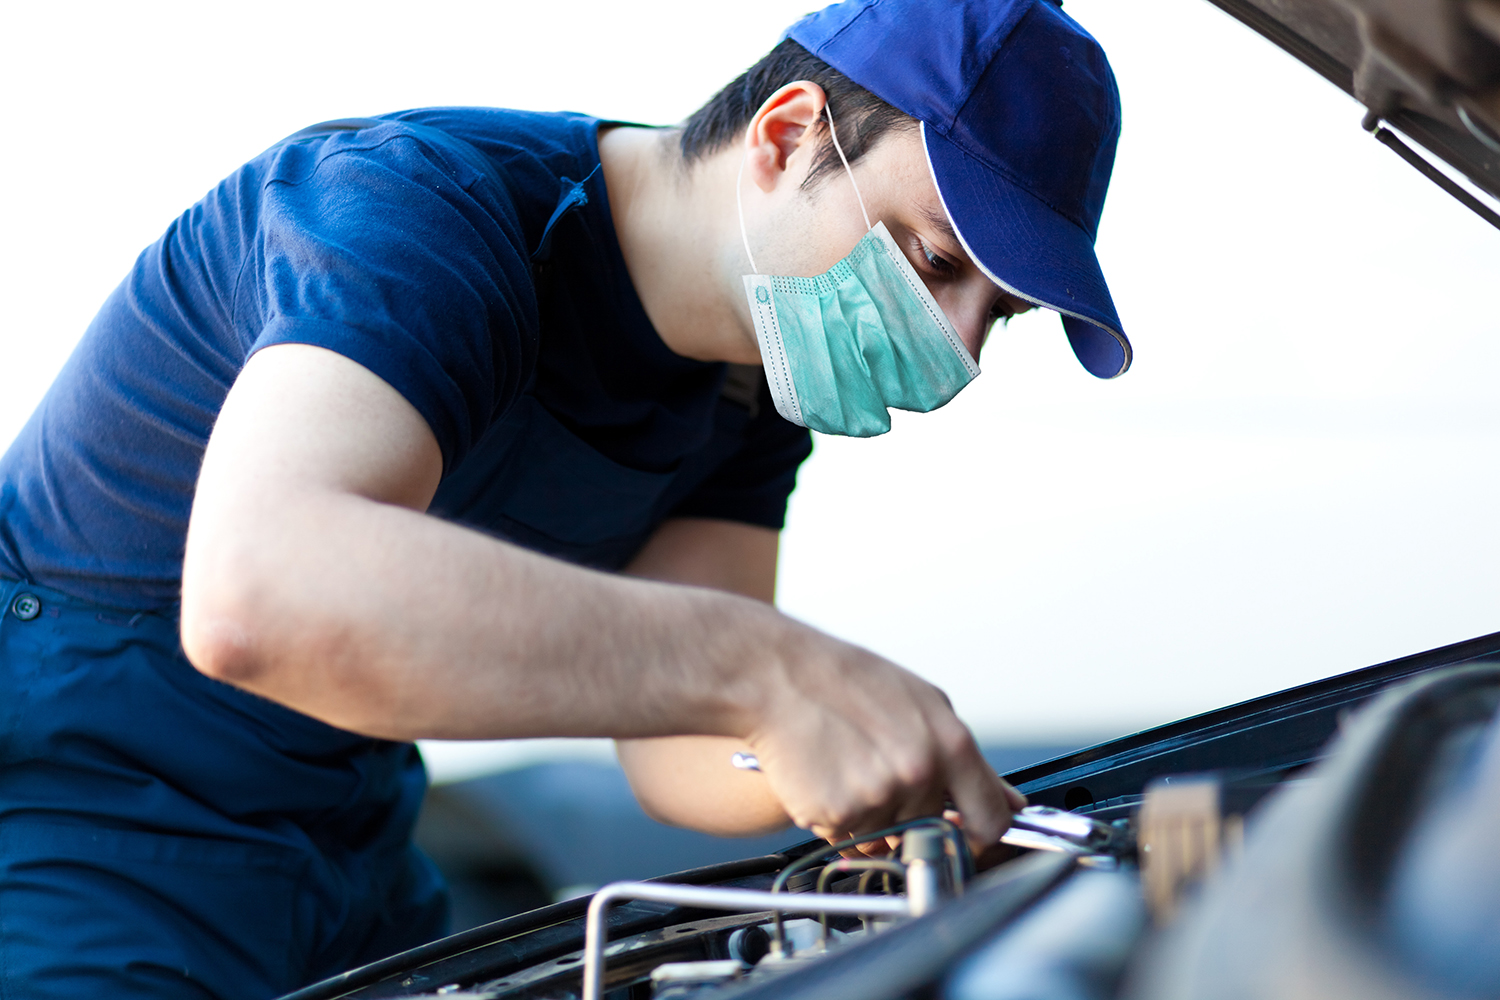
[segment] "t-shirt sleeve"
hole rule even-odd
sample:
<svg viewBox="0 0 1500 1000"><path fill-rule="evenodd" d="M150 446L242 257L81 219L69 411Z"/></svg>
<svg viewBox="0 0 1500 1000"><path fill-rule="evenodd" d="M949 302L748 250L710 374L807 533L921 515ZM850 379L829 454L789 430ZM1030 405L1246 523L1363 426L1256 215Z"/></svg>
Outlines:
<svg viewBox="0 0 1500 1000"><path fill-rule="evenodd" d="M395 123L279 149L261 191L255 263L264 322L249 352L280 343L303 343L330 349L361 364L399 391L427 420L443 452L445 471L457 464L488 424L519 393L535 357L538 320L535 294L520 225L508 196L460 155Z"/></svg>
<svg viewBox="0 0 1500 1000"><path fill-rule="evenodd" d="M784 527L788 498L795 487L798 468L813 450L810 432L787 421L777 413L762 382L754 413L746 427L741 445L673 509L670 516L714 518L742 522L779 530ZM737 404L721 402L721 406Z"/></svg>

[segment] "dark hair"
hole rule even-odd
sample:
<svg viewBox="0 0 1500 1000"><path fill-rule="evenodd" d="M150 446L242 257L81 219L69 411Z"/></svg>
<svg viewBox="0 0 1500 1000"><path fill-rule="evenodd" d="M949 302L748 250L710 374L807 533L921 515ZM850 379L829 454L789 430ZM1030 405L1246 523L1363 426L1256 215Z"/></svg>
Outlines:
<svg viewBox="0 0 1500 1000"><path fill-rule="evenodd" d="M916 120L858 85L791 39L785 39L752 67L720 92L685 121L679 147L687 165L740 139L755 113L776 90L792 81L804 80L818 84L824 90L845 156L852 165L888 133L916 128ZM838 153L826 133L826 119L819 118L825 134L802 188L811 188L823 175L843 169Z"/></svg>

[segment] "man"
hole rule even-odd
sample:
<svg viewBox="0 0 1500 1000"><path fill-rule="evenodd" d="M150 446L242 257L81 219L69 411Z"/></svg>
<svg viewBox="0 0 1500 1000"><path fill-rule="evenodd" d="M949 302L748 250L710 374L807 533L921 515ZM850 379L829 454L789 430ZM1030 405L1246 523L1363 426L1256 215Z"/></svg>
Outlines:
<svg viewBox="0 0 1500 1000"><path fill-rule="evenodd" d="M0 997L269 997L442 933L442 887L408 840L425 779L411 739L612 736L643 806L666 822L744 834L794 823L831 839L955 807L976 847L995 842L1022 799L990 771L940 691L885 660L779 615L770 605L784 504L813 429L865 436L888 428L887 406L930 411L964 387L992 322L1036 305L1057 310L1084 367L1105 378L1125 371L1130 353L1091 248L1118 136L1118 93L1099 46L1047 0L860 0L817 13L679 129L645 129L576 116L439 108L313 127L262 153L177 220L111 296L0 470ZM730 769L734 750L755 752L762 774Z"/></svg>

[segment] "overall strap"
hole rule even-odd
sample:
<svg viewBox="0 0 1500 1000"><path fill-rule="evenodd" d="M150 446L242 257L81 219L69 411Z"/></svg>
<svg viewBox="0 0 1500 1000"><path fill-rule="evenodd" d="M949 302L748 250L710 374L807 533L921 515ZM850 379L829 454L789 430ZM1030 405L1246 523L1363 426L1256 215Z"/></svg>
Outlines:
<svg viewBox="0 0 1500 1000"><path fill-rule="evenodd" d="M535 265L550 260L553 231L558 222L570 212L588 204L588 197L585 186L602 168L602 163L595 166L593 170L580 181L575 182L566 177L559 178L563 188L559 200L546 224L538 246L531 255L531 260Z"/></svg>

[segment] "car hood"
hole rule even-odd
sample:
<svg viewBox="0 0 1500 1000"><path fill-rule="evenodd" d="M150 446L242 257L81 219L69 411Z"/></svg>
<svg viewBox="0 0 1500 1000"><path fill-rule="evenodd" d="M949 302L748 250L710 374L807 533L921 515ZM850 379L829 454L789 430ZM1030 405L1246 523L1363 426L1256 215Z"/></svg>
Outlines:
<svg viewBox="0 0 1500 1000"><path fill-rule="evenodd" d="M1274 43L1365 105L1370 114L1367 127L1382 119L1463 174L1479 188L1500 198L1500 0L1209 0L1213 4Z"/></svg>

